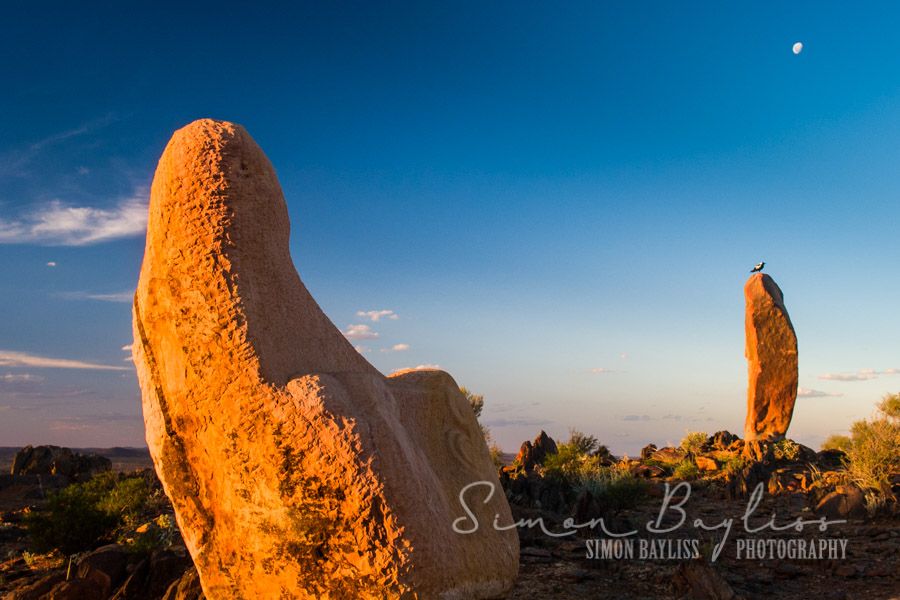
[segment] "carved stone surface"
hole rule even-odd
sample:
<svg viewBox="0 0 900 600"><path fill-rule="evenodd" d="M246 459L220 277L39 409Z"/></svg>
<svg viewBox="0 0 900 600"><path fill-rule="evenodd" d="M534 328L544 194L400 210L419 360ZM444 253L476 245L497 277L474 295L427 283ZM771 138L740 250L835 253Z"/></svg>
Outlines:
<svg viewBox="0 0 900 600"><path fill-rule="evenodd" d="M407 371L385 378L358 353L315 303L295 271L288 249L288 212L273 167L245 129L230 123L201 119L176 132L163 153L152 185L147 243L134 305L134 358L142 391L147 439L155 465L209 598L337 597L483 598L501 594L513 584L518 568L518 539L515 531L498 532L492 526L495 512L503 524L512 520L478 423L453 378L441 371ZM498 488L486 504L484 488L475 489L466 501L481 522L478 532L466 536L452 531L454 520L465 515L458 498L462 487L476 481L490 481Z"/></svg>
<svg viewBox="0 0 900 600"><path fill-rule="evenodd" d="M745 286L746 314L745 320L746 340L746 357L748 361L748 410L745 425L745 441L760 440L776 441L784 438L791 420L798 389L798 354L797 337L785 306L782 291L768 274L756 273L750 277Z"/></svg>

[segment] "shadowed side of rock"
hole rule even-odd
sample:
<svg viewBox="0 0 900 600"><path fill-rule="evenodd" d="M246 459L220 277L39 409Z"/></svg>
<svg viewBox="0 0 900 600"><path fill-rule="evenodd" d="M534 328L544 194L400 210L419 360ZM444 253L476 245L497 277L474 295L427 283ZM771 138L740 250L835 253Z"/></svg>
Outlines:
<svg viewBox="0 0 900 600"><path fill-rule="evenodd" d="M283 196L271 164L243 127L204 119L177 131L166 148L153 181L146 250L134 306L134 356L142 391L148 445L208 597L378 597L416 594L422 597L473 598L497 596L512 585L518 569L518 542L515 531L497 532L490 526L496 513L505 524L511 521L509 506L498 488L488 503L470 500L481 526L477 533L462 536L451 529L454 520L465 515L457 498L462 487L476 481L498 482L477 422L452 377L440 371L410 372L386 378L360 356L320 309L295 272L288 249L289 223Z"/></svg>
<svg viewBox="0 0 900 600"><path fill-rule="evenodd" d="M768 274L756 273L750 277L745 286L746 314L745 318L746 346L745 354L748 361L748 408L745 426L745 439L749 441L759 439L774 441L784 438L790 423L797 395L798 379L798 353L797 338L785 305L782 291Z"/></svg>

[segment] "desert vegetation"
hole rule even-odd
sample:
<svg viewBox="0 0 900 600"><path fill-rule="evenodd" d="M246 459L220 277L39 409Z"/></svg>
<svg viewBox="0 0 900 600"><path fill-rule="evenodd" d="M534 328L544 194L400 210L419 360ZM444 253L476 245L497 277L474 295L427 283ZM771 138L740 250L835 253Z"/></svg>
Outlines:
<svg viewBox="0 0 900 600"><path fill-rule="evenodd" d="M900 393L886 395L876 406L876 412L872 418L854 422L850 429L850 435L831 435L823 444L823 450L830 450L842 452L843 478L863 490L869 511L874 512L885 507L898 504L897 495L894 491L893 481L900 472Z"/></svg>
<svg viewBox="0 0 900 600"><path fill-rule="evenodd" d="M693 492L689 509L716 515L740 515L754 486L764 484L766 514L777 513L780 520L811 515L850 519L851 529L839 533L852 539L857 567L838 562L829 568L829 575L867 592L891 587L895 573L878 562L886 548L900 550L900 537L889 533L896 526L900 471L900 394L884 398L871 418L852 424L849 435L827 440L819 453L793 440L747 442L727 432L688 431L679 443L659 448L650 444L636 458L614 456L597 436L574 429L559 443L543 433L525 443L511 464L501 464L503 457L486 427L481 429L498 465L499 480L516 519L543 517L552 529L569 517L580 523L602 517L614 528L630 528L654 518L665 485L690 480ZM108 598L125 589L149 590L133 597L161 599L169 588L180 585L201 594L169 503L151 469L127 473L99 472L85 481L78 479L25 504L21 510L1 512L0 539L13 539L18 530L22 538L6 545L0 589L21 589L49 578L56 585L88 585L92 571L113 555L134 575L112 574ZM656 597L660 589L687 590L682 565L654 565L653 576L642 574L643 563L619 563L611 574L583 561L583 539L596 534L579 531L578 539L552 540L531 529L519 530L524 568L511 598L526 598L559 575L571 583L560 589L589 593L598 577L618 582L644 597ZM725 557L719 561L722 582L753 597L770 589L764 568ZM805 574L812 566L784 566L779 585L788 586L796 579L796 594L805 594L816 579ZM485 396L462 389L477 419L485 407ZM701 546L708 557L712 541L702 540ZM31 478L38 487L51 481ZM714 577L708 569L702 577Z"/></svg>
<svg viewBox="0 0 900 600"><path fill-rule="evenodd" d="M503 454L502 450L492 437L490 429L481 423L480 419L484 406L484 396L480 394L475 394L465 387L461 386L460 391L465 397L478 421L482 434L488 447L492 462L498 468L503 465Z"/></svg>
<svg viewBox="0 0 900 600"><path fill-rule="evenodd" d="M93 549L104 543L119 542L131 551L146 553L171 544L177 534L167 501L151 472L143 471L128 475L107 472L96 475L86 482L72 484L49 495L44 506L25 515L24 522L33 550L39 552L58 551L66 556Z"/></svg>

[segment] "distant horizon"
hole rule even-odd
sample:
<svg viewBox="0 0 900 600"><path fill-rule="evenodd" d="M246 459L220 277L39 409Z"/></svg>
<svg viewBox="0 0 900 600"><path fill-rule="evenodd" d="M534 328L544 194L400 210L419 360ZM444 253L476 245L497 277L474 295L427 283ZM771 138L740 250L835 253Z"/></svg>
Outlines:
<svg viewBox="0 0 900 600"><path fill-rule="evenodd" d="M127 446L145 445L139 388L130 359L131 301L143 254L149 189L157 161L173 131L201 116L240 122L261 146L278 173L292 221L291 256L307 288L335 325L382 374L419 366L437 366L486 400L481 421L507 453L542 430L563 441L571 427L596 436L616 454L635 455L645 444L677 444L688 430L743 432L747 393L742 285L760 260L781 288L799 340L800 392L788 436L813 448L872 413L882 396L900 390L898 335L900 184L900 40L893 30L900 8L887 2L863 7L827 2L744 7L706 3L665 6L570 4L565 11L502 2L485 6L298 4L278 12L180 7L177 19L151 5L107 6L101 12L63 4L48 12L9 6L0 45L4 57L3 135L0 139L0 415L0 445Z"/></svg>

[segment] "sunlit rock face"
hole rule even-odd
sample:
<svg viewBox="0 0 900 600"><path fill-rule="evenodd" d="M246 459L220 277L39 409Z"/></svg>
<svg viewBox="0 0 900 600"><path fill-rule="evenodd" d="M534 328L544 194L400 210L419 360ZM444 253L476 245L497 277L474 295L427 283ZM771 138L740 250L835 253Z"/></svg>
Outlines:
<svg viewBox="0 0 900 600"><path fill-rule="evenodd" d="M745 425L745 439L749 441L758 439L776 441L784 438L790 423L797 395L798 381L798 349L796 335L784 303L782 291L768 274L756 273L751 276L745 286L746 315L745 319L746 341L746 353L749 374L748 409Z"/></svg>
<svg viewBox="0 0 900 600"><path fill-rule="evenodd" d="M511 522L509 507L499 487L486 504L486 487L475 488L467 502L481 523L477 532L465 535L453 531L453 521L466 515L458 498L463 487L478 480L497 484L497 476L475 417L452 377L441 371L407 371L386 378L366 361L328 319L302 284L289 255L289 218L273 166L242 126L201 119L174 133L160 160L152 187L146 248L134 305L134 358L142 391L147 443L209 598L481 598L499 595L512 586L518 569L518 534L492 528L495 513L503 525Z"/></svg>

